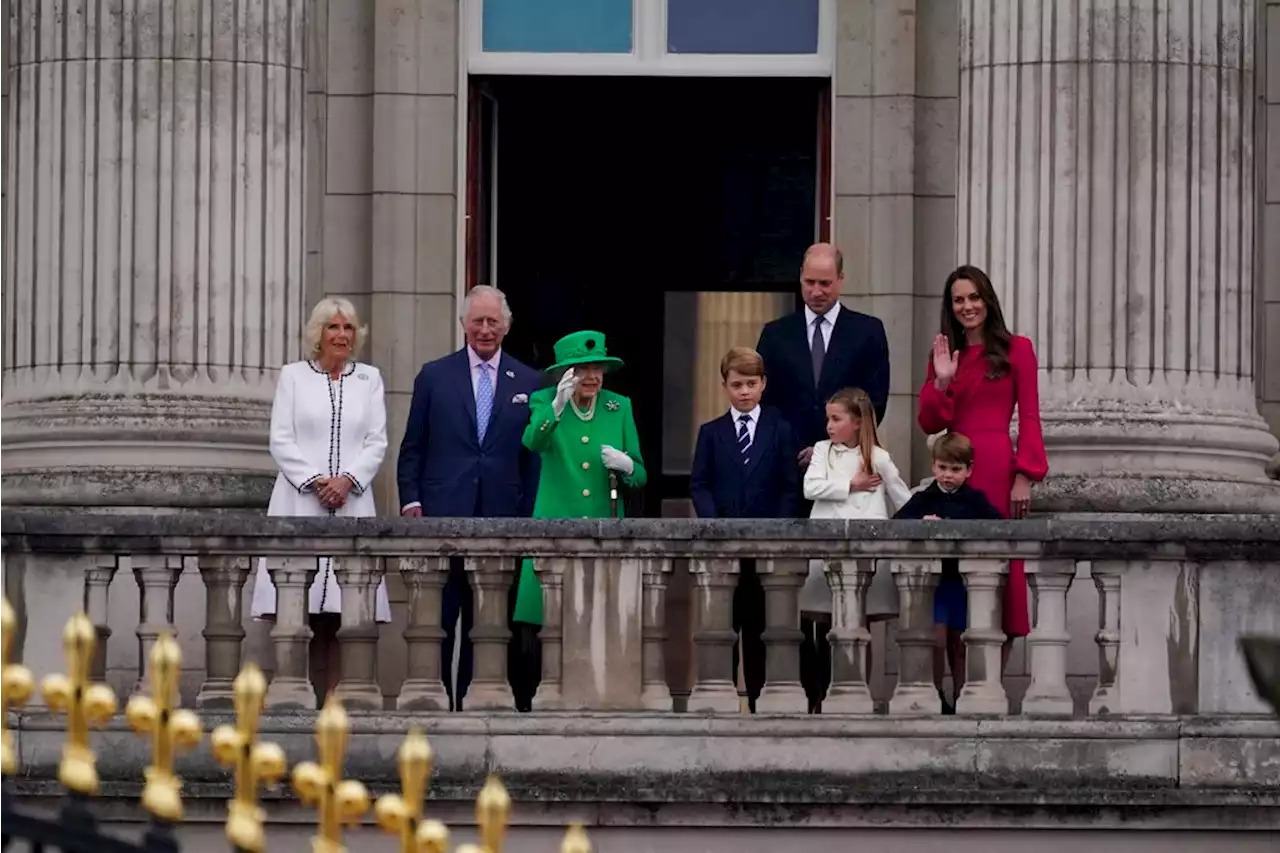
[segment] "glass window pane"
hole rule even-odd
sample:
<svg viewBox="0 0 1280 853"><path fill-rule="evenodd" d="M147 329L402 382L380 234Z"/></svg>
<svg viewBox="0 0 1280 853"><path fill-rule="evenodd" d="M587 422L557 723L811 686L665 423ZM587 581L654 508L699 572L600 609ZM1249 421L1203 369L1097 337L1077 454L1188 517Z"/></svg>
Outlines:
<svg viewBox="0 0 1280 853"><path fill-rule="evenodd" d="M818 0L668 0L667 31L668 52L684 54L812 54L817 52L818 34Z"/></svg>
<svg viewBox="0 0 1280 853"><path fill-rule="evenodd" d="M489 52L581 53L629 53L632 49L632 0L484 0L482 28L483 50Z"/></svg>

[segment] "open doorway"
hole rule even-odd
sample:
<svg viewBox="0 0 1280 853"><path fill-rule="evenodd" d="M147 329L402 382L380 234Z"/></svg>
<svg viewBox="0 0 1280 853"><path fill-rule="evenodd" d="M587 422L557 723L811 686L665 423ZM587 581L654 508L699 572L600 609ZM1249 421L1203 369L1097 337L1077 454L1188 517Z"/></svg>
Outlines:
<svg viewBox="0 0 1280 853"><path fill-rule="evenodd" d="M606 333L610 353L626 360L626 369L610 377L609 387L632 398L650 482L643 495L634 496L629 513L662 515L665 504L688 496L688 468L697 422L720 411L717 368L722 345L754 344L761 323L795 307L797 273L804 248L827 233L829 186L829 81L824 79L535 77L472 78L469 115L467 285L491 283L506 291L516 318L505 348L537 369L551 365L553 343L563 334L588 327Z"/></svg>

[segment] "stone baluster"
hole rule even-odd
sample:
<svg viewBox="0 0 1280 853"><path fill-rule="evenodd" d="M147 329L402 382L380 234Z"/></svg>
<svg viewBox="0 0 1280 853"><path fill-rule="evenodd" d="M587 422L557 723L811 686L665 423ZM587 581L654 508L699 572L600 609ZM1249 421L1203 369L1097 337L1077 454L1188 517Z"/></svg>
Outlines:
<svg viewBox="0 0 1280 853"><path fill-rule="evenodd" d="M855 713L869 714L874 712L874 701L869 689L868 654L871 638L865 616L866 592L872 580L875 563L863 560L845 559L826 562L825 572L832 594L832 626L830 634L832 665L831 683L822 705L823 714Z"/></svg>
<svg viewBox="0 0 1280 853"><path fill-rule="evenodd" d="M1091 573L1099 598L1099 630L1095 637L1098 648L1098 682L1089 704L1089 715L1106 715L1121 711L1119 681L1120 641L1120 611L1121 579L1125 566L1123 562L1096 561L1091 564Z"/></svg>
<svg viewBox="0 0 1280 853"><path fill-rule="evenodd" d="M801 559L772 559L760 561L760 580L765 593L766 626L762 637L766 645L766 668L767 680L756 703L757 713L805 713L808 705L807 697L799 678L799 648L803 635L799 628L799 613L798 594L807 574L808 560Z"/></svg>
<svg viewBox="0 0 1280 853"><path fill-rule="evenodd" d="M376 592L384 574L384 558L360 555L333 558L334 573L341 590L341 625L337 633L340 649L342 674L335 691L349 709L382 710L383 696L377 680L377 648L379 628L376 618Z"/></svg>
<svg viewBox="0 0 1280 853"><path fill-rule="evenodd" d="M133 572L141 593L139 622L136 632L139 642L139 677L133 689L134 693L149 693L150 651L163 631L171 631L176 637L177 631L173 622L174 604L174 592L183 568L182 556L145 554L132 556Z"/></svg>
<svg viewBox="0 0 1280 853"><path fill-rule="evenodd" d="M899 649L898 679L889 704L889 713L893 715L908 714L936 713L940 707L932 674L935 634L933 624L933 599L942 565L939 560L900 560L890 563L899 595L899 624L896 636Z"/></svg>
<svg viewBox="0 0 1280 853"><path fill-rule="evenodd" d="M672 560L665 558L653 558L645 562L642 576L643 590L642 631L642 687L641 704L646 710L672 711L672 698L666 676L666 642L668 638L665 620L667 577L673 570Z"/></svg>
<svg viewBox="0 0 1280 853"><path fill-rule="evenodd" d="M563 591L564 576L570 560L561 557L535 559L534 567L542 586L543 594L543 622L539 635L541 643L541 678L532 703L539 710L556 710L564 708L564 699L561 688L563 665Z"/></svg>
<svg viewBox="0 0 1280 853"><path fill-rule="evenodd" d="M442 681L441 662L441 643L444 633L441 623L442 590L449 568L449 557L400 557L399 570L408 592L408 625L404 632L407 649L407 677L401 688L397 701L397 710L449 710L449 700Z"/></svg>
<svg viewBox="0 0 1280 853"><path fill-rule="evenodd" d="M114 555L92 555L85 571L84 610L94 625L97 639L93 661L91 665L91 678L96 681L105 679L108 641L112 633L109 623L109 588L118 570L118 558Z"/></svg>
<svg viewBox="0 0 1280 853"><path fill-rule="evenodd" d="M198 567L205 587L206 607L205 627L202 633L205 642L206 676L197 696L197 705L206 708L229 707L233 705L233 683L241 668L244 636L242 602L243 589L250 571L250 558L245 556L201 555L198 559Z"/></svg>
<svg viewBox="0 0 1280 853"><path fill-rule="evenodd" d="M737 559L696 558L691 561L691 569L696 584L694 641L696 654L696 682L688 702L689 712L719 712L732 713L739 711L739 699L732 672L732 646L736 636L732 629L732 597L739 569Z"/></svg>
<svg viewBox="0 0 1280 853"><path fill-rule="evenodd" d="M276 621L270 633L275 655L275 669L265 700L267 707L274 709L296 708L315 709L316 697L309 676L309 644L313 634L308 623L308 590L319 570L316 557L266 557L268 572L277 592Z"/></svg>
<svg viewBox="0 0 1280 853"><path fill-rule="evenodd" d="M1022 713L1032 716L1072 716L1074 703L1066 682L1067 651L1070 640L1067 618L1067 597L1075 572L1075 560L1063 559L1026 562L1028 581L1035 597L1036 624L1026 641L1030 660L1031 681L1022 703Z"/></svg>
<svg viewBox="0 0 1280 853"><path fill-rule="evenodd" d="M471 635L474 652L474 675L465 700L469 710L514 710L514 699L507 674L508 646L512 634L508 626L508 596L513 574L512 559L508 557L467 557L466 565L475 593L475 617Z"/></svg>
<svg viewBox="0 0 1280 853"><path fill-rule="evenodd" d="M1009 566L1006 560L980 559L961 559L960 571L964 579L968 600L967 628L963 635L966 646L966 681L956 701L956 714L999 715L1009 714L1009 702L1002 683L1002 649L1006 636L1002 629L1003 592Z"/></svg>

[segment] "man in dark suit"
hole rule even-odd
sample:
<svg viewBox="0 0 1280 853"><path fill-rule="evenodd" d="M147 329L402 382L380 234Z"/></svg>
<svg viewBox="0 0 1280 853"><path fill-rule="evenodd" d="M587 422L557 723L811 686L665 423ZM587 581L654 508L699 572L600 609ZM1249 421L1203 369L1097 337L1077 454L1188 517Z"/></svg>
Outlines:
<svg viewBox="0 0 1280 853"><path fill-rule="evenodd" d="M818 243L806 250L801 271L803 309L764 325L756 349L764 359L768 381L762 401L779 409L791 425L801 446L797 462L802 467L807 466L814 443L826 439L825 403L838 389L860 387L870 396L879 422L885 414L890 381L889 349L882 320L841 306L839 300L843 285L843 257L839 250L830 244ZM807 516L808 506L801 508Z"/></svg>
<svg viewBox="0 0 1280 853"><path fill-rule="evenodd" d="M720 370L730 410L700 427L691 472L691 495L698 518L794 518L800 495L800 476L795 460L798 447L789 424L775 408L760 405L761 394L766 389L765 366L759 354L745 347L733 347L722 360ZM736 673L740 645L749 709L753 712L766 679L763 634L765 627L765 596L753 559L742 559L733 602L733 627L742 640L735 645L733 666Z"/></svg>
<svg viewBox="0 0 1280 853"><path fill-rule="evenodd" d="M764 325L756 348L764 359L768 381L762 401L777 408L792 426L800 446L796 459L800 468L807 468L814 444L827 438L825 402L841 388L858 387L870 396L879 423L885 414L890 381L889 349L882 320L842 307L839 300L844 281L842 253L831 244L816 243L806 251L800 272L803 309ZM826 632L812 628L819 623L816 614L802 614L801 678L809 696L823 694L827 674L817 671L830 656ZM811 505L805 500L798 505L798 516L807 518Z"/></svg>
<svg viewBox="0 0 1280 853"><path fill-rule="evenodd" d="M505 296L495 288L478 285L466 295L461 318L466 344L461 350L424 365L415 381L410 412L398 459L397 480L403 517L530 517L537 485L538 457L523 446L522 436L529 419L528 399L542 384L542 375L500 350L512 318ZM445 636L442 646L442 671L452 710L460 711L472 676L473 654L470 633L473 622L473 595L462 557L454 557L443 592L442 620ZM522 673L513 671L513 689L520 705L531 690L521 690ZM454 641L460 642L457 682L452 681ZM456 636L461 618L461 638Z"/></svg>

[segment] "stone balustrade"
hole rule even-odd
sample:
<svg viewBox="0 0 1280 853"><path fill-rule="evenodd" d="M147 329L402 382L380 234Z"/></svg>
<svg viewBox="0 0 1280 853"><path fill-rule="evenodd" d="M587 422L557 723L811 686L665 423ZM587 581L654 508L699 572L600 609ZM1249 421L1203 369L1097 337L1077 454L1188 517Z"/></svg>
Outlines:
<svg viewBox="0 0 1280 853"><path fill-rule="evenodd" d="M231 679L249 656L274 673L267 704L276 711L315 707L308 669L306 591L317 570L317 555L332 557L343 595L340 693L352 709L379 710L392 703L378 674L379 645L394 628L374 622L374 591L384 575L399 575L407 597L406 676L392 702L401 711L433 711L447 707L440 671L440 595L450 556L463 555L476 592L474 676L467 710L511 710L507 671L507 598L519 557L534 556L544 587L542 678L533 711L674 711L667 674L667 585L675 563L687 560L692 579L695 675L686 710L716 714L740 711L731 665L731 606L740 557L755 557L767 598L768 681L758 707L762 713L806 713L806 699L799 683L797 594L810 558L824 558L833 595L832 686L823 714L869 714L875 710L864 660L871 635L864 614L865 594L875 562L887 560L899 592L898 677L886 706L889 716L937 714L939 708L931 677L933 591L943 557L957 557L969 592L968 671L957 714L991 716L1009 715L1011 703L1001 680L1000 602L1009 559L1025 559L1032 595L1033 631L1026 641L1030 681L1019 708L1026 717L1067 717L1079 710L1067 685L1068 594L1083 565L1096 590L1097 679L1086 714L1255 713L1265 710L1248 684L1234 641L1241 630L1280 630L1280 518L1269 516L979 522L702 521L664 520L279 519L208 514L141 517L4 512L5 589L25 625L24 657L35 670L54 671L60 664L56 636L67 614L83 604L100 633L99 675L110 645L126 641L108 614L128 582L117 570L128 565L138 586L138 684L145 679L146 652L164 629L176 632L189 654L187 693L202 708L228 706ZM278 589L278 616L264 648L246 655L245 602L256 559L264 559ZM203 626L175 614L191 609L178 581L197 573L204 592Z"/></svg>

